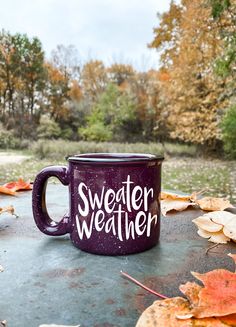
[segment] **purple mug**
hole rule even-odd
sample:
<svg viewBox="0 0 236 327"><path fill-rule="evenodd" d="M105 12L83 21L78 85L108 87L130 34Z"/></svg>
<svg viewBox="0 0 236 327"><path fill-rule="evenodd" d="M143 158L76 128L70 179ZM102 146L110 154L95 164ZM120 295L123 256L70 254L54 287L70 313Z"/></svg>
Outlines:
<svg viewBox="0 0 236 327"><path fill-rule="evenodd" d="M69 234L74 245L82 250L92 253L107 255L121 255L142 252L156 245L159 239L160 231L160 206L159 197L161 185L161 165L164 157L147 154L121 154L96 153L92 154L84 154L68 157L69 166L50 166L43 169L36 177L33 189L33 213L36 224L40 231L48 235L55 236ZM69 185L70 211L68 215L63 217L60 222L53 221L48 215L45 198L47 181L52 176L56 177L65 185Z"/></svg>

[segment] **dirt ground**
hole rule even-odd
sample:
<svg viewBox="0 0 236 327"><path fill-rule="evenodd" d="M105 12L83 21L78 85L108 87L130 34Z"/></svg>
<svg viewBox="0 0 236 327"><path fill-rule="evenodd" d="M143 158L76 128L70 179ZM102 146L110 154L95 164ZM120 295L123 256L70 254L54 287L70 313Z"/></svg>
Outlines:
<svg viewBox="0 0 236 327"><path fill-rule="evenodd" d="M20 155L12 153L6 152L0 152L0 167L1 165L12 164L17 163L18 164L29 158L29 156L24 155Z"/></svg>

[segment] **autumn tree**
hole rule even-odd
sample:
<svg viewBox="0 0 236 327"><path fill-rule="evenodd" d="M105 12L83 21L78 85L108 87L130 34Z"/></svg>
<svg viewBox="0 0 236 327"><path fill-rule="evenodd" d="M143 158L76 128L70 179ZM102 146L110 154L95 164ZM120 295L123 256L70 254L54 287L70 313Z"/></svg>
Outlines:
<svg viewBox="0 0 236 327"><path fill-rule="evenodd" d="M126 64L122 64L114 63L107 69L109 81L119 86L121 86L126 83L132 82L133 79L135 79L135 75L136 73L134 69L131 65Z"/></svg>
<svg viewBox="0 0 236 327"><path fill-rule="evenodd" d="M84 96L90 98L91 102L95 102L98 98L105 90L108 82L107 73L106 69L102 61L96 60L91 60L84 65L81 74L81 84Z"/></svg>
<svg viewBox="0 0 236 327"><path fill-rule="evenodd" d="M51 62L64 76L66 78L79 81L80 79L81 69L81 65L79 61L79 55L78 51L76 47L72 45L67 46L67 47L63 45L59 45L52 51L51 56Z"/></svg>
<svg viewBox="0 0 236 327"><path fill-rule="evenodd" d="M170 134L172 138L205 146L212 149L216 148L220 138L218 108L223 108L227 105L224 100L220 98L223 87L222 81L218 81L214 74L214 65L215 59L219 56L222 51L222 42L219 29L217 28L217 24L212 16L212 8L209 3L204 0L182 0L179 6L172 0L169 11L161 16L159 27L154 30L155 38L149 46L161 51L162 69L165 69L169 76L169 80L162 82L162 89L166 99L166 112L168 116L167 120L171 132Z"/></svg>
<svg viewBox="0 0 236 327"><path fill-rule="evenodd" d="M24 34L18 34L11 35L10 33L3 30L0 34L0 75L1 81L0 85L1 99L1 104L0 108L1 112L1 119L8 128L15 128L16 134L21 137L26 136L34 129L34 124L37 123L41 101L40 93L44 87L45 76L44 63L44 55L40 41L36 38L30 39Z"/></svg>

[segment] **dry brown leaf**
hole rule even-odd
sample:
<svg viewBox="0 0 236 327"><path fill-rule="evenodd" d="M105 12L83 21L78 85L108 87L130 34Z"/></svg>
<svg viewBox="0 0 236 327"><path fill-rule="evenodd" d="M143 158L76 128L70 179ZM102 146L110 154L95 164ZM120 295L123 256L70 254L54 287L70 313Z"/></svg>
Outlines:
<svg viewBox="0 0 236 327"><path fill-rule="evenodd" d="M178 211L183 211L189 207L190 206L194 206L194 203L188 202L189 201L175 200L170 200L166 199L161 201L161 211L164 216L166 216L166 213L173 210Z"/></svg>
<svg viewBox="0 0 236 327"><path fill-rule="evenodd" d="M227 325L220 320L220 318L211 317L207 318L199 319L191 317L189 318L191 310L189 304L187 300L181 297L177 297L168 299L156 301L142 313L135 327L194 327L226 327ZM233 322L236 322L234 319Z"/></svg>
<svg viewBox="0 0 236 327"><path fill-rule="evenodd" d="M176 319L176 314L182 315L186 315L190 313L189 303L187 300L181 297L175 297L173 298L156 301L142 313L135 327L169 326L167 327L178 326L184 327L191 326L191 324L188 324L188 320L183 321Z"/></svg>
<svg viewBox="0 0 236 327"><path fill-rule="evenodd" d="M230 201L224 198L209 197L205 197L203 198L198 200L196 199L195 201L199 206L202 210L209 211L221 211L226 209L227 208L232 208L233 206L230 202Z"/></svg>
<svg viewBox="0 0 236 327"><path fill-rule="evenodd" d="M210 242L218 244L225 244L230 241L230 238L226 236L223 232L222 230L222 232L214 233L212 233L211 237L207 240Z"/></svg>
<svg viewBox="0 0 236 327"><path fill-rule="evenodd" d="M212 221L218 224L222 224L223 226L227 225L228 222L231 221L232 218L234 218L236 222L236 215L226 211L213 211L215 212L210 212L204 215L205 216L209 217Z"/></svg>
<svg viewBox="0 0 236 327"><path fill-rule="evenodd" d="M223 231L225 235L235 241L236 241L236 217L234 218L233 218L224 226Z"/></svg>
<svg viewBox="0 0 236 327"><path fill-rule="evenodd" d="M179 286L180 291L185 295L190 302L191 305L196 306L198 305L199 299L199 293L202 288L203 287L194 282L188 282Z"/></svg>
<svg viewBox="0 0 236 327"><path fill-rule="evenodd" d="M236 215L229 212L223 211L216 211L214 212L210 212L193 220L193 221L199 228L197 232L200 236L204 238L208 238L210 242L223 244L228 242L231 239L236 240ZM235 239L232 238L235 237Z"/></svg>
<svg viewBox="0 0 236 327"><path fill-rule="evenodd" d="M218 232L223 229L223 225L221 224L216 223L211 220L210 217L206 214L204 215L199 217L192 220L193 223L197 225L197 227L208 232Z"/></svg>
<svg viewBox="0 0 236 327"><path fill-rule="evenodd" d="M181 195L176 193L168 192L161 192L160 199L163 200L177 200L186 201L190 201L191 197L191 195Z"/></svg>
<svg viewBox="0 0 236 327"><path fill-rule="evenodd" d="M3 212L7 212L11 214L11 215L15 215L16 216L14 211L14 207L11 205L6 207L0 208L0 214L5 213Z"/></svg>
<svg viewBox="0 0 236 327"><path fill-rule="evenodd" d="M0 265L0 273L4 271L4 269L2 265Z"/></svg>
<svg viewBox="0 0 236 327"><path fill-rule="evenodd" d="M204 238L210 238L211 237L213 233L211 232L209 232L199 227L198 228L198 232L197 230L198 235ZM219 233L218 231L217 233Z"/></svg>

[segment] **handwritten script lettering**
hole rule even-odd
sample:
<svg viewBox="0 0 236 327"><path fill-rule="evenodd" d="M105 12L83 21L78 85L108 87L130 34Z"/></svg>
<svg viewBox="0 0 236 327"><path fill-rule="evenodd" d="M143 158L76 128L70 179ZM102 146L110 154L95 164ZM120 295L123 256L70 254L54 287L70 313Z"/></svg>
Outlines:
<svg viewBox="0 0 236 327"><path fill-rule="evenodd" d="M148 237L150 236L152 226L157 224L158 218L157 214L153 214L148 211L150 204L154 197L154 193L153 188L142 187L134 184L131 180L130 175L128 175L127 180L121 183L122 184L121 188L115 191L112 189L105 189L104 185L100 193L92 193L85 183L81 182L78 186L78 194L80 198L80 201L78 205L78 215L76 215L76 224L79 238L83 239L85 236L88 240L91 236L93 231L100 232L111 233L121 241L130 239L134 239L144 234ZM132 212L132 219L129 218Z"/></svg>

